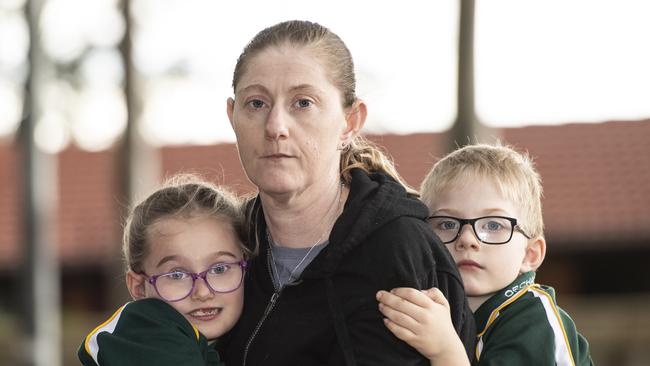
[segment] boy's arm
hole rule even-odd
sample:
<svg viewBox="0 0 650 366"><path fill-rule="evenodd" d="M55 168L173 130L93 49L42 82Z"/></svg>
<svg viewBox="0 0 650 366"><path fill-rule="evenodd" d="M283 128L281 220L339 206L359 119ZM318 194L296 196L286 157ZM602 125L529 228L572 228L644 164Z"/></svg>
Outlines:
<svg viewBox="0 0 650 366"><path fill-rule="evenodd" d="M118 365L122 366L149 365L179 365L196 366L207 365L209 359L214 359L212 353L216 352L209 347L205 338L179 313L169 305L162 301L155 299L144 299L129 303L120 309L104 323L98 327L85 338L78 351L78 356L82 364L93 366L99 365L104 366Z"/></svg>
<svg viewBox="0 0 650 366"><path fill-rule="evenodd" d="M458 336L451 321L449 305L443 294L436 288L421 291L411 288L397 288L389 292L380 291L376 294L379 302L379 309L385 317L384 321L388 329L397 337L407 343L429 359L432 365L451 365L466 366L470 364L463 345Z"/></svg>

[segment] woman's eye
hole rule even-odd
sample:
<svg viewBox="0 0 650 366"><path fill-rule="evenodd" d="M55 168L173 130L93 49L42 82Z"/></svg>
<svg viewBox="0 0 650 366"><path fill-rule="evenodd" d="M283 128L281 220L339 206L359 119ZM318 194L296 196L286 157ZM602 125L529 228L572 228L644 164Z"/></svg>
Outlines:
<svg viewBox="0 0 650 366"><path fill-rule="evenodd" d="M254 100L250 100L247 104L251 106L252 108L257 109L264 107L264 102L258 99L252 99Z"/></svg>
<svg viewBox="0 0 650 366"><path fill-rule="evenodd" d="M307 99L298 99L295 104L298 108L302 109L310 107L313 103L311 100Z"/></svg>

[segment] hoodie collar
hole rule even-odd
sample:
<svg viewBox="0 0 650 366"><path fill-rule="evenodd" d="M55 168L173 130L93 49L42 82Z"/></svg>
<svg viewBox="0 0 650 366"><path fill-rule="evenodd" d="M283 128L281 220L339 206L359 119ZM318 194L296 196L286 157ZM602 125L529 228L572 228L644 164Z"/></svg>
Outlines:
<svg viewBox="0 0 650 366"><path fill-rule="evenodd" d="M327 277L335 271L341 259L350 251L361 244L377 230L396 218L403 216L410 216L425 220L429 212L424 204L416 197L409 195L402 185L386 174L382 173L374 173L368 174L360 169L351 169L351 175L350 192L342 213L335 223L330 236L330 244L314 260L303 273L303 278L310 278Z"/></svg>

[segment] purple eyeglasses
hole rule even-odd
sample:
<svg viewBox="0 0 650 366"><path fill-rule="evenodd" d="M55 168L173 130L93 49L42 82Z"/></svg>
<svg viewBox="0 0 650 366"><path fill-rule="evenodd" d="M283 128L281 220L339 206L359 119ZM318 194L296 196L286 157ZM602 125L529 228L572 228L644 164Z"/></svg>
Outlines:
<svg viewBox="0 0 650 366"><path fill-rule="evenodd" d="M148 282L153 285L156 291L161 298L169 302L181 301L187 297L194 291L196 280L200 278L204 280L209 289L214 293L228 293L236 290L241 286L248 263L244 260L236 262L223 262L214 264L204 271L199 273L194 273L178 270L150 276L143 272L141 273L148 277Z"/></svg>

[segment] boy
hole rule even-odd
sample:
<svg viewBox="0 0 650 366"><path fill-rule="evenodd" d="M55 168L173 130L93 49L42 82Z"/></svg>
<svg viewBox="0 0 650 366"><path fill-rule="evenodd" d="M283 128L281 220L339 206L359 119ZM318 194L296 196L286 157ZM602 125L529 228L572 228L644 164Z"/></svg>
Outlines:
<svg viewBox="0 0 650 366"><path fill-rule="evenodd" d="M557 306L553 288L534 283L535 273L544 259L546 247L543 231L540 178L529 157L506 146L480 145L462 147L436 163L422 184L422 199L430 211L429 221L434 231L447 246L455 260L462 278L477 327L477 344L473 364L486 365L592 365L586 339L577 332L570 316ZM389 293L380 291L377 296L388 327L397 337L405 341L428 357L433 364L452 354L459 355L457 345L441 345L453 332L446 325L446 299L434 289L422 293L412 289L395 289ZM467 364L467 360L454 356L457 364Z"/></svg>

